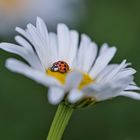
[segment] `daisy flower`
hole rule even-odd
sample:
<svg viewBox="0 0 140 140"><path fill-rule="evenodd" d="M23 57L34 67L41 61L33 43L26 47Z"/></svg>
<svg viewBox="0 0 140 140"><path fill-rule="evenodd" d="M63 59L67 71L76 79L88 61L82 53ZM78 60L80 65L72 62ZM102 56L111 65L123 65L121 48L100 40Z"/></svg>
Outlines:
<svg viewBox="0 0 140 140"><path fill-rule="evenodd" d="M127 63L125 59L119 64L109 64L116 52L116 47L109 47L106 43L102 45L100 49L98 48L97 44L90 39L86 34L82 34L79 40L79 35L77 31L71 30L64 24L58 24L57 29L57 33L48 32L47 28L43 20L38 17L36 22L36 26L28 24L26 29L24 30L18 27L17 26L16 30L20 35L15 36L15 39L18 44L6 43L1 43L0 48L4 50L18 55L25 59L27 63L11 58L6 61L6 67L10 70L24 75L49 88L48 93L48 99L50 103L55 104L62 102L71 106L76 107L84 107L100 101L111 99L118 96L124 96L132 98L138 100L140 99L140 94L136 92L140 89L134 82L134 75L136 71L130 67L130 63Z"/></svg>
<svg viewBox="0 0 140 140"><path fill-rule="evenodd" d="M118 96L124 96L132 98L140 101L140 94L135 91L140 91L140 88L135 84L134 79L134 75L136 71L129 66L132 65L124 60L119 64L109 64L116 52L116 47L109 47L106 43L102 45L99 49L96 43L91 40L87 35L83 34L79 37L78 32L74 30L70 30L65 24L58 24L57 29L57 33L49 32L48 31L44 21L38 17L36 22L36 26L28 24L26 29L24 30L18 27L17 26L16 31L20 34L15 37L17 44L7 43L1 43L0 48L4 50L18 55L25 59L25 62L23 62L13 58L6 59L6 67L10 70L24 75L34 80L38 83L48 87L48 99L50 103L55 104L59 104L57 111L49 131L48 136L46 140L61 140L62 136L70 118L74 109L83 107L90 106L98 102L106 100L111 99Z"/></svg>
<svg viewBox="0 0 140 140"><path fill-rule="evenodd" d="M49 26L50 27L55 27L55 25L59 22L65 22L73 24L71 23L77 22L76 20L76 16L75 12L76 12L78 17L80 17L85 12L83 12L85 8L84 7L83 0L0 0L0 34L5 35L10 34L8 33L13 33L13 31L12 29L16 27L16 25L24 26L25 25L30 21L33 21L34 23L34 18L35 20L36 16L40 16L43 17ZM78 8L83 10L78 13L76 9Z"/></svg>

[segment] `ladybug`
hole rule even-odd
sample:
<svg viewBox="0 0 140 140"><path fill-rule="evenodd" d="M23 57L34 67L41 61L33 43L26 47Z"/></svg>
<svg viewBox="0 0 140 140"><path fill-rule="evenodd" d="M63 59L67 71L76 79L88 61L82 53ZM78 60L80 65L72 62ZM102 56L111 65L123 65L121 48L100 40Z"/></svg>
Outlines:
<svg viewBox="0 0 140 140"><path fill-rule="evenodd" d="M54 63L53 63L52 67L50 69L51 71L63 73L67 73L69 70L69 65L64 61L58 61Z"/></svg>

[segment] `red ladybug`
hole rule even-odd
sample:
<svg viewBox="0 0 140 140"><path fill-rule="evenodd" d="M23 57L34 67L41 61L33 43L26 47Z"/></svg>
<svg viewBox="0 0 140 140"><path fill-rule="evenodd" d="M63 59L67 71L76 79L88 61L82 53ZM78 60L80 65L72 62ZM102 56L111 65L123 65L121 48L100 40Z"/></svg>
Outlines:
<svg viewBox="0 0 140 140"><path fill-rule="evenodd" d="M51 68L50 67L51 71L53 71L63 73L67 73L69 70L69 65L64 61L58 61L54 63L53 64Z"/></svg>

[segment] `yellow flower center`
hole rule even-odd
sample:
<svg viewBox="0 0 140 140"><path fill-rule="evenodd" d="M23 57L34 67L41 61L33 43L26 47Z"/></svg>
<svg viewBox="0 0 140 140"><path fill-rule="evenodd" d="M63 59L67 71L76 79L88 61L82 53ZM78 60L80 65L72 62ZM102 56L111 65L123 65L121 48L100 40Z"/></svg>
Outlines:
<svg viewBox="0 0 140 140"><path fill-rule="evenodd" d="M60 81L64 86L65 83L67 74L71 72L71 69L69 72L65 73L55 72L48 69L46 72L48 75L53 77ZM81 82L82 83L80 83L78 88L81 89L86 86L94 82L94 80L86 73L81 73L83 74L83 78ZM76 80L75 78L74 80Z"/></svg>

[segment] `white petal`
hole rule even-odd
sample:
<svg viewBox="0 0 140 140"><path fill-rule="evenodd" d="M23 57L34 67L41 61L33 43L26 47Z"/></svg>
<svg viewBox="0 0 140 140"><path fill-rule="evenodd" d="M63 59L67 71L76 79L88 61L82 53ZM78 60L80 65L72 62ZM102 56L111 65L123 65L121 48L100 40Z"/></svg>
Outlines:
<svg viewBox="0 0 140 140"><path fill-rule="evenodd" d="M134 85L130 85L124 90L140 90L140 87Z"/></svg>
<svg viewBox="0 0 140 140"><path fill-rule="evenodd" d="M123 96L131 98L136 100L140 100L140 94L135 92L127 91L129 92L125 91L120 93L116 96Z"/></svg>
<svg viewBox="0 0 140 140"><path fill-rule="evenodd" d="M0 48L4 50L18 55L25 59L32 67L38 70L44 71L42 66L38 58L35 54L35 53L32 52L27 50L24 48L20 46L14 44L8 43L1 43L0 46Z"/></svg>
<svg viewBox="0 0 140 140"><path fill-rule="evenodd" d="M82 98L84 95L82 91L75 89L73 89L68 95L68 101L71 103L75 103L81 99L82 99Z"/></svg>
<svg viewBox="0 0 140 140"><path fill-rule="evenodd" d="M50 64L52 64L52 61L53 61L53 57L56 57L53 55L53 53L50 53L50 50L53 50L53 48L52 48L51 44L50 44L51 42L50 41L49 33L48 33L47 27L44 21L40 17L37 17L37 22L36 22L36 26L39 33L39 35L41 38L44 47L44 50L45 50L44 57L46 55L46 60L45 60L45 63L48 63L48 65L46 65L46 67L49 66ZM51 51L51 52L53 52L53 51ZM54 50L55 51L55 50ZM47 57L48 56L48 57Z"/></svg>
<svg viewBox="0 0 140 140"><path fill-rule="evenodd" d="M97 83L104 82L106 77L108 77L108 76L112 71L113 70L119 65L117 64L111 64L107 66L99 75L99 77L98 75L95 82Z"/></svg>
<svg viewBox="0 0 140 140"><path fill-rule="evenodd" d="M110 81L109 83L101 84L93 84L88 87L85 87L83 90L84 93L88 96L95 97L97 101L100 101L109 99L117 96L119 92L120 93L121 92L132 82L133 78L134 77L129 77L127 78L123 78L116 81Z"/></svg>
<svg viewBox="0 0 140 140"><path fill-rule="evenodd" d="M86 51L84 56L83 57L84 64L83 65L83 71L88 72L90 71L88 70L90 70L93 63L96 57L97 53L97 49L98 49L96 44L93 42L89 44L90 45L85 47L88 47L87 51Z"/></svg>
<svg viewBox="0 0 140 140"><path fill-rule="evenodd" d="M11 59L13 58L9 59L6 62L6 67L10 70L14 72L22 74L35 81L40 84L44 85L45 86L52 86L56 85L56 86L60 85L60 82L54 78L46 75L45 73L38 71L35 70L30 67L24 63L15 59Z"/></svg>
<svg viewBox="0 0 140 140"><path fill-rule="evenodd" d="M93 67L90 72L90 75L94 78L96 78L101 71L106 67L113 57L115 55L116 49L115 47L112 47L110 48L104 53L98 57Z"/></svg>
<svg viewBox="0 0 140 140"><path fill-rule="evenodd" d="M99 55L101 55L106 52L109 48L109 47L107 43L105 43L101 46L100 50Z"/></svg>
<svg viewBox="0 0 140 140"><path fill-rule="evenodd" d="M50 46L49 45L49 37L47 28L45 22L39 17L37 17L37 20L36 25L39 31L41 36L42 36L43 40L47 41L46 42L46 45Z"/></svg>
<svg viewBox="0 0 140 140"><path fill-rule="evenodd" d="M73 61L75 60L78 48L79 36L77 31L73 30L71 31L70 32L70 47L68 57L68 59L70 67L72 67L72 65L74 62Z"/></svg>
<svg viewBox="0 0 140 140"><path fill-rule="evenodd" d="M37 55L38 53L38 57L39 57L42 64L46 69L48 66L48 55L45 54L48 52L47 47L47 45L41 37L40 33L39 32L32 24L28 24L27 27L27 31L30 36L31 39L32 37L32 41L31 42L35 48Z"/></svg>
<svg viewBox="0 0 140 140"><path fill-rule="evenodd" d="M25 30L21 29L23 28L17 27L14 29L20 34L32 44L35 49L35 45L30 34L27 29Z"/></svg>
<svg viewBox="0 0 140 140"><path fill-rule="evenodd" d="M30 41L30 42L33 46L38 56L43 67L45 68L47 63L43 62L46 60L44 60L44 56L43 53L46 52L42 50L44 49L39 49L43 46L41 45L42 43L38 46L36 43L36 41L40 43L40 41L38 41L38 37L36 37L36 32L35 34L34 32L35 28L34 30L35 27L33 25L29 24L28 23L28 28L30 29L26 29L26 31L21 28L17 27L14 29L23 36L29 41ZM33 32L35 35L34 37ZM31 25L31 30L30 28ZM32 29L33 26L33 31Z"/></svg>
<svg viewBox="0 0 140 140"><path fill-rule="evenodd" d="M82 80L83 76L81 75L83 74L77 71L73 71L69 73L66 78L66 82L65 87L66 91L68 91L72 89L77 88Z"/></svg>
<svg viewBox="0 0 140 140"><path fill-rule="evenodd" d="M89 37L87 35L83 34L81 36L81 40L79 50L77 56L78 54L77 59L77 63L76 64L79 69L84 71L84 63L86 62L84 62L86 58L85 55L85 54L89 48L89 45L91 41Z"/></svg>
<svg viewBox="0 0 140 140"><path fill-rule="evenodd" d="M63 100L65 93L63 89L59 87L51 87L48 92L48 98L49 102L55 105L59 103Z"/></svg>
<svg viewBox="0 0 140 140"><path fill-rule="evenodd" d="M129 77L127 78L123 78L117 81L115 81L109 82L111 83L107 85L103 88L101 94L100 92L98 96L97 94L97 97L99 101L106 100L110 98L111 98L115 97L129 85L133 79L133 77Z"/></svg>
<svg viewBox="0 0 140 140"><path fill-rule="evenodd" d="M89 96L93 97L91 96L95 96L95 92L97 95L100 90L101 92L101 88L99 84L92 84L90 85L89 85L83 88L82 91L85 95L85 96L89 97Z"/></svg>
<svg viewBox="0 0 140 140"><path fill-rule="evenodd" d="M58 24L57 31L58 40L58 44L59 48L58 47L59 51L59 59L62 60L67 61L65 62L70 63L68 61L68 57L70 45L70 33L68 27L64 24Z"/></svg>
<svg viewBox="0 0 140 140"><path fill-rule="evenodd" d="M30 38L26 31L19 27L16 27L15 30L23 36L30 41Z"/></svg>
<svg viewBox="0 0 140 140"><path fill-rule="evenodd" d="M118 74L118 73L124 66L126 62L126 60L123 60L121 64L119 65L113 70L109 73L105 80L105 81L109 81L110 80L117 74Z"/></svg>
<svg viewBox="0 0 140 140"><path fill-rule="evenodd" d="M32 47L28 42L29 41L26 41L23 37L19 36L16 36L15 39L18 44L22 46L26 49L32 52L34 52L33 48Z"/></svg>
<svg viewBox="0 0 140 140"><path fill-rule="evenodd" d="M117 74L114 78L118 79L116 78L120 79L118 78L124 78L130 76L131 76L136 73L136 70L132 68L127 68Z"/></svg>
<svg viewBox="0 0 140 140"><path fill-rule="evenodd" d="M15 38L16 42L26 49L30 54L29 55L30 57L34 57L33 58L32 60L34 60L30 62L31 66L32 64L34 68L35 66L36 69L40 69L40 66L42 70L43 68L39 59L36 53L33 49L33 48L28 41L26 41L23 37L19 36L16 36Z"/></svg>
<svg viewBox="0 0 140 140"><path fill-rule="evenodd" d="M49 47L50 50L49 51L51 59L51 64L57 61L58 61L58 42L57 37L55 33L49 33L50 45L50 49Z"/></svg>

